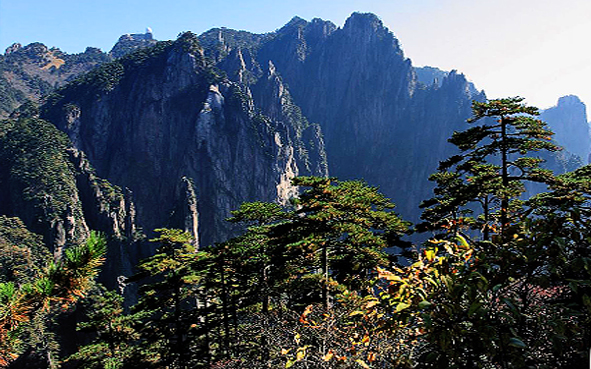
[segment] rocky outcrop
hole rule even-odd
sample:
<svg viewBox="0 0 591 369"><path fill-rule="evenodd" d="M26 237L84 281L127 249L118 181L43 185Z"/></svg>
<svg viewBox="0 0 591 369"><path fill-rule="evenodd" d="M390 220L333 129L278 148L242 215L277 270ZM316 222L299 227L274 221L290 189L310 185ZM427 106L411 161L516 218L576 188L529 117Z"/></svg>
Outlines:
<svg viewBox="0 0 591 369"><path fill-rule="evenodd" d="M109 53L112 58L118 58L136 50L136 49L153 46L158 42L153 37L152 31L148 28L144 34L126 34L121 36L117 42L113 47Z"/></svg>
<svg viewBox="0 0 591 369"><path fill-rule="evenodd" d="M569 95L560 98L556 106L542 111L540 118L548 124L550 129L555 133L554 140L568 151L580 157L584 164L589 163L589 156L591 149L591 137L589 131L589 124L587 118L585 105L577 96Z"/></svg>
<svg viewBox="0 0 591 369"><path fill-rule="evenodd" d="M248 86L230 81L217 74L209 64L194 35L185 34L176 41L161 43L151 49L142 49L103 66L86 76L84 80L58 91L59 96L44 107L44 115L68 135L76 147L86 154L100 176L132 191L139 224L147 231L164 226L183 228L195 233L197 216L200 243L205 245L225 239L234 230L225 218L244 201L263 200L285 202L295 192L288 182L292 175L326 175L326 164L317 162L325 157L319 129L296 115L290 116L286 109L285 95L273 90L266 95L267 106L258 106L253 99L253 93ZM278 110L276 115L270 115L271 106Z"/></svg>
<svg viewBox="0 0 591 369"><path fill-rule="evenodd" d="M193 180L186 177L182 177L179 183L175 197L178 199L176 208L172 212L169 224L175 224L179 228L187 232L193 236L193 245L197 248L199 248L199 222L198 201L197 194Z"/></svg>

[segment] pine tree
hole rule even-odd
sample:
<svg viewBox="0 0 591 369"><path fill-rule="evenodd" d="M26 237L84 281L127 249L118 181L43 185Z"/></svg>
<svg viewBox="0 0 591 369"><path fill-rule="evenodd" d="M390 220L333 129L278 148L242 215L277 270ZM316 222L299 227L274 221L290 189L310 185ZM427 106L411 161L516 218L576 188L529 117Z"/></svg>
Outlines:
<svg viewBox="0 0 591 369"><path fill-rule="evenodd" d="M520 197L525 192L525 182L551 183L552 179L551 171L540 168L541 158L527 155L544 150L556 152L559 148L551 140L552 132L547 129L544 122L535 118L539 113L538 108L526 106L523 102L523 98L517 97L479 102L473 101L473 117L467 121L471 123L483 122L462 132L454 132L449 141L460 149L460 153L440 163L439 171L430 178L437 183L434 197L421 205L425 210L421 218L427 221L426 226L431 229L438 229L442 227L454 230L454 235L463 227L469 227L482 231L483 239L488 241L492 232L505 237L505 233L512 223L517 222L524 211ZM468 217L474 211L478 212L476 218Z"/></svg>
<svg viewBox="0 0 591 369"><path fill-rule="evenodd" d="M141 367L141 354L138 349L138 343L139 335L135 327L141 325L144 313L124 314L123 297L114 291L109 291L100 285L95 294L89 297L91 303L88 309L87 320L78 324L77 330L91 333L96 335L94 341L90 344L80 347L77 352L69 357L65 362L74 363L77 368L99 369L104 368L112 369L123 368Z"/></svg>
<svg viewBox="0 0 591 369"><path fill-rule="evenodd" d="M0 283L0 365L6 365L16 359L28 345L33 347L37 351L46 355L48 366L53 368L59 364L55 355L58 348L51 336L51 332L45 332L55 313L69 309L81 298L86 296L92 287L94 279L98 276L106 251L106 243L104 237L93 232L84 244L72 247L66 250L61 260L49 261L32 282L21 284L10 282Z"/></svg>
<svg viewBox="0 0 591 369"><path fill-rule="evenodd" d="M479 361L483 367L505 368L565 364L559 360L568 311L559 301L562 289L551 288L550 280L555 265L546 257L552 242L541 234L552 231L539 226L546 216L541 216L539 203L523 199L526 182L536 182L555 187L557 180L550 171L540 168L543 159L529 155L540 150L556 151L557 147L551 142L552 134L541 120L535 119L538 109L524 105L521 97L474 103L471 122L483 122L462 132L455 132L450 141L460 149L460 154L440 163L440 171L431 177L437 182L435 197L423 204L426 228L437 231L437 237L428 244L414 267L423 274L422 279L433 283L414 282L426 290L427 302L418 309L425 320L425 336L430 345L425 351L424 360L440 367L473 367Z"/></svg>
<svg viewBox="0 0 591 369"><path fill-rule="evenodd" d="M399 238L408 230L408 224L391 211L394 205L374 188L360 181L338 181L333 178L299 177L292 182L303 188L302 194L293 199L293 208L283 209L276 204L257 202L244 204L232 214L231 221L250 225L245 233L220 245L213 253L224 255L222 259L234 276L233 281L240 291L235 297L238 319L235 352L243 363L247 363L253 367L264 367L282 365L295 365L299 362L315 363L319 367L334 367L338 360L328 363L323 358L329 358L330 342L350 342L348 337L344 337L328 327L354 332L355 328L349 325L348 316L352 311L341 294L366 295L377 266L389 264L390 259L383 249L402 243ZM314 323L304 318L314 310ZM293 334L301 328L302 336L293 340ZM303 350L303 346L310 347L306 355ZM319 331L315 324L320 324L324 327ZM293 352L294 358L285 360Z"/></svg>
<svg viewBox="0 0 591 369"><path fill-rule="evenodd" d="M209 268L210 256L207 252L195 252L190 233L175 229L156 229L161 235L151 241L161 243L155 255L141 261L138 267L141 272L130 280L149 278L148 282L140 288L141 297L139 303L134 307L134 311L147 316L140 331L143 355L146 361L158 366L167 366L173 368L189 368L200 348L198 342L203 323L201 316L202 312L199 308L202 304L207 309L207 300L199 299L203 292L199 290L205 282L203 278ZM205 263L209 266L195 267L201 263Z"/></svg>
<svg viewBox="0 0 591 369"><path fill-rule="evenodd" d="M355 290L364 285L371 273L378 266L388 264L388 259L383 249L397 245L402 245L400 238L408 229L409 224L403 221L392 210L395 205L375 188L371 187L360 181L346 181L340 182L333 178L298 177L293 180L293 184L307 188L300 196L293 201L295 208L289 222L280 225L275 229L279 241L286 242L289 250L300 258L294 264L299 271L294 273L314 275L314 270L319 270L318 279L320 283L321 303L326 310L330 305L330 285L334 282Z"/></svg>

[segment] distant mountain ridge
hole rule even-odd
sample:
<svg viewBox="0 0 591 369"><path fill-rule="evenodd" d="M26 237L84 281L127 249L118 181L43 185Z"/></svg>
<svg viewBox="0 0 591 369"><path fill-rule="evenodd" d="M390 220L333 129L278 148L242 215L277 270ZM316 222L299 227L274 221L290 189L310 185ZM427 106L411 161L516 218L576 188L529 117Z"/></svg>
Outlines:
<svg viewBox="0 0 591 369"><path fill-rule="evenodd" d="M150 32L145 34L129 34L121 36L110 52L106 53L97 48L87 47L84 53L68 54L56 48L49 48L41 43L32 43L25 46L15 43L6 49L4 55L0 55L0 118L6 117L19 106L29 100L36 102L41 102L43 97L48 95L57 88L62 86L79 76L90 71L99 65L113 60L139 48L153 46L156 42Z"/></svg>
<svg viewBox="0 0 591 369"><path fill-rule="evenodd" d="M410 60L405 57L396 38L382 23L378 17L372 14L353 13L341 29L329 21L318 19L309 21L296 17L275 32L258 36L228 29L215 29L201 35L202 44L207 45L205 51L230 78L245 83L255 83L267 66L271 64L288 86L295 102L310 121L320 124L325 137L330 174L343 179L362 178L372 185L376 185L397 203L402 214L413 219L418 219L418 203L429 195L431 186L426 179L435 170L440 159L451 153L452 148L446 141L453 131L461 128L470 114L471 99L484 99L484 94L477 92L464 76L456 72L448 73L440 85L427 85L419 81Z"/></svg>

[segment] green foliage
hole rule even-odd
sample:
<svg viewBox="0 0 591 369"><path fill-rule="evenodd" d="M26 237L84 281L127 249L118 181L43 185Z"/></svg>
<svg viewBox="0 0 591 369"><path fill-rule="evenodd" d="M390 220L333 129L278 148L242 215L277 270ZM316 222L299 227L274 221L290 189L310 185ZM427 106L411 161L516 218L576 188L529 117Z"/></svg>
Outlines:
<svg viewBox="0 0 591 369"><path fill-rule="evenodd" d="M67 148L69 144L68 138L53 125L43 120L35 118L22 118L15 120L4 121L0 128L0 180L5 180L12 191L3 196L11 196L3 201L3 205L8 211L15 212L14 208L20 208L23 203L30 204L35 210L34 219L51 222L64 217L67 212L71 211L75 217L81 217L80 209L78 204L73 203L72 194L76 192L76 186L73 167L68 159Z"/></svg>
<svg viewBox="0 0 591 369"><path fill-rule="evenodd" d="M104 261L106 251L104 238L99 235L92 233L86 243L68 249L63 260L55 261L50 258L46 259L44 268L37 273L31 281L19 280L18 284L14 282L6 282L0 283L0 365L5 366L12 362L28 349L36 353L45 353L49 367L57 367L58 363L56 357L59 347L49 327L56 317L58 313L70 308L81 298L85 296L92 286L92 281L97 277L100 267Z"/></svg>
<svg viewBox="0 0 591 369"><path fill-rule="evenodd" d="M0 272L0 283L10 282L27 283L34 282L47 262L50 258L50 254L43 242L41 237L27 230L22 221L18 218L11 218L4 216L0 216L0 265L2 265Z"/></svg>
<svg viewBox="0 0 591 369"><path fill-rule="evenodd" d="M294 199L295 210L291 222L278 227L277 232L283 234L288 244L288 249L298 256L297 269L301 272L321 269L323 277L322 295L324 307L328 306L330 279L351 287L356 287L365 280L359 276L367 275L379 265L387 264L387 259L382 250L389 246L394 246L402 235L408 230L408 225L390 210L395 206L375 188L370 187L359 181L338 182L333 179L310 177L299 177L293 180L294 185L309 187L299 198Z"/></svg>
<svg viewBox="0 0 591 369"><path fill-rule="evenodd" d="M194 365L194 361L200 359L193 354L196 345L199 350L200 342L195 339L202 327L198 319L200 289L203 285L203 274L209 269L210 255L204 252L195 252L190 234L181 230L169 229L157 229L161 236L151 241L161 243L155 255L144 260L138 266L143 276L153 280L140 288L141 297L139 303L134 307L134 311L149 316L139 331L141 342L140 348L145 365L166 366L173 368L185 368Z"/></svg>
<svg viewBox="0 0 591 369"><path fill-rule="evenodd" d="M337 367L350 367L364 355L373 359L373 354L369 348L363 355L346 351L350 336L343 336L339 329L353 333L365 332L361 326L354 325L348 317L353 307L344 308L344 294L351 296L350 290L363 291L364 286L368 287L368 278L377 265L388 265L387 256L382 249L396 244L409 226L390 210L395 206L374 188L357 181L340 182L331 178L299 177L293 180L294 184L305 188L302 194L293 200L294 208L282 209L275 204L256 202L243 204L238 211L233 211L231 221L250 225L246 233L223 244L218 249L228 266L227 283L235 283L240 292L234 297L231 293L228 301L236 301L237 321L245 322L234 327L240 336L250 337L250 342L235 341L232 348L243 360L263 366L276 365L283 360L289 366L315 362L318 367L333 367L338 362L344 364ZM294 343L293 338L302 322L313 322L300 318L301 310L327 314L324 321L301 327L305 333L316 332ZM328 362L338 351L345 360Z"/></svg>
<svg viewBox="0 0 591 369"><path fill-rule="evenodd" d="M21 91L15 88L10 84L6 78L0 74L0 116L8 116L21 102L26 100L25 94Z"/></svg>
<svg viewBox="0 0 591 369"><path fill-rule="evenodd" d="M339 182L334 179L303 177L294 180L294 184L308 187L289 210L275 204L259 202L246 203L232 213L231 221L249 226L245 233L207 251L195 251L189 233L178 230L159 229L160 236L152 241L161 244L155 255L144 260L138 265L139 273L127 282L144 281L140 289L141 298L130 314L122 314L119 297L110 292L99 298L89 314L89 321L82 326L97 332L98 338L70 358L69 362L77 362L84 367L100 367L116 361L123 367L232 367L248 365L252 367L298 365L303 359L330 367L339 361L344 363L338 367L351 367L361 362L392 362L375 358L375 347L393 347L386 335L365 346L365 336L361 336L358 349L348 350L349 336L342 333L367 334L367 327L352 320L350 316L363 298L348 289L371 287L367 281L376 265L386 265L388 259L381 249L394 243L409 227L391 211L393 205L375 189L360 182ZM318 332L301 340L309 347L303 357L303 350L285 348L294 345L293 336L300 328L304 334ZM330 358L338 352L340 356L330 363ZM122 333L116 337L111 333L113 329ZM339 343L331 352L330 345Z"/></svg>
<svg viewBox="0 0 591 369"><path fill-rule="evenodd" d="M135 327L141 324L142 314L124 314L123 297L112 291L108 291L101 286L95 293L89 297L90 303L87 321L78 324L78 330L97 334L94 342L79 348L78 352L68 358L66 362L74 363L79 368L110 368L115 369L133 366L135 361L140 354L137 349L139 334Z"/></svg>
<svg viewBox="0 0 591 369"><path fill-rule="evenodd" d="M588 340L589 311L581 302L585 295L573 281L589 277L579 268L577 279L562 273L581 260L570 247L585 238L578 229L586 229L584 217L576 227L571 216L581 213L577 206L584 203L584 171L557 177L539 168L540 158L526 156L529 152L541 150L556 150L544 123L531 117L537 114L537 109L523 105L521 97L473 104L473 122L488 117L498 117L496 123L488 123L455 133L450 140L461 150L461 154L441 162L440 171L431 177L438 182L434 199L424 203L427 227L440 232L418 254L411 266L381 272L381 306L388 306L395 312L394 321L402 324L403 329L416 329L421 351L410 350L410 361L443 368L574 367L588 360L585 344ZM554 192L539 195L529 200L522 199L525 180L547 184Z"/></svg>

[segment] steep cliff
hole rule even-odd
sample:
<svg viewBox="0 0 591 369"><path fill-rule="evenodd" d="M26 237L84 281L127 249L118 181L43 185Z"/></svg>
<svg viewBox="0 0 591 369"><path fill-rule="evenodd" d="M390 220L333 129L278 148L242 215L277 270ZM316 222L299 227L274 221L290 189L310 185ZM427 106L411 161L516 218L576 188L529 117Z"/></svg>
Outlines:
<svg viewBox="0 0 591 369"><path fill-rule="evenodd" d="M586 113L586 106L577 96L569 95L560 98L556 106L543 111L540 118L548 123L549 127L555 132L554 138L557 143L562 146L568 151L579 156L584 164L589 163L589 156L591 149L591 137L589 131L589 125Z"/></svg>
<svg viewBox="0 0 591 369"><path fill-rule="evenodd" d="M309 22L297 17L274 33L257 35L225 29L211 30L200 36L207 48L206 53L215 57L218 67L226 72L229 78L251 85L254 91L270 66L284 85L289 86L290 97L307 119L320 125L324 134L330 173L342 179L362 178L372 185L376 185L399 205L399 210L406 218L417 219L419 214L418 203L430 195L431 185L426 178L436 170L438 161L451 154L452 146L446 142L454 130L463 129L470 114L471 100L484 98L464 76L456 72L439 71L440 79L437 84L419 82L410 60L405 57L397 39L374 14L354 13L341 29L328 21L314 19ZM255 103L260 99L259 95L254 94Z"/></svg>
<svg viewBox="0 0 591 369"><path fill-rule="evenodd" d="M101 177L132 191L139 224L147 231L163 226L180 227L193 232L203 245L222 240L232 232L232 227L223 220L244 201L259 200L286 202L295 192L288 179L296 175L327 175L323 145L319 129L294 112L294 105L290 105L285 90L269 71L268 78L269 89L264 90L266 105L257 105L248 86L230 81L220 76L209 62L194 35L187 33L174 42L163 42L150 49L142 49L102 66L59 91L45 104L43 116L69 135L76 148L84 152Z"/></svg>

